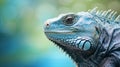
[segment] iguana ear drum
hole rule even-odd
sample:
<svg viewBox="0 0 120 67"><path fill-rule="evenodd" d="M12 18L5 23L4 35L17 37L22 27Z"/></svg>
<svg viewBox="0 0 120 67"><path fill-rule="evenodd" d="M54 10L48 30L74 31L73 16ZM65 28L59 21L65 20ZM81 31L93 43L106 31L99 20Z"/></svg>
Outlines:
<svg viewBox="0 0 120 67"><path fill-rule="evenodd" d="M69 26L73 25L76 21L76 15L72 14L70 14L65 16L61 19L63 19L63 23L68 26Z"/></svg>

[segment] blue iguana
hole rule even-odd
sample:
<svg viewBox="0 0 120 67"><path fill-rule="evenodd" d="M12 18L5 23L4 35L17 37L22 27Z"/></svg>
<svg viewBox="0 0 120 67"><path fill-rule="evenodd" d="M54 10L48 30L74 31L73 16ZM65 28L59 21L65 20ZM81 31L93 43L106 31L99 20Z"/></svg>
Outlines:
<svg viewBox="0 0 120 67"><path fill-rule="evenodd" d="M91 10L85 12L71 13L62 14L55 18L47 20L45 24L44 31L48 39L55 43L58 46L64 50L73 60L77 65L77 67L120 67L120 15L116 16L116 14L117 12L109 10L105 11L100 11L96 9L98 8L95 8Z"/></svg>

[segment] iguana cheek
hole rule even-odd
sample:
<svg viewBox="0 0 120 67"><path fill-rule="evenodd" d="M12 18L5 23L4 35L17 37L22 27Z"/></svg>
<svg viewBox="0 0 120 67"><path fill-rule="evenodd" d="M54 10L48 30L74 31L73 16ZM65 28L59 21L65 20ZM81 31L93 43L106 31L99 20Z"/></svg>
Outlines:
<svg viewBox="0 0 120 67"><path fill-rule="evenodd" d="M90 49L91 45L90 42L86 41L88 42L85 42L83 50L87 50Z"/></svg>
<svg viewBox="0 0 120 67"><path fill-rule="evenodd" d="M91 43L90 42L85 40L80 40L82 41L76 42L76 43L80 49L85 50L86 50L90 49Z"/></svg>

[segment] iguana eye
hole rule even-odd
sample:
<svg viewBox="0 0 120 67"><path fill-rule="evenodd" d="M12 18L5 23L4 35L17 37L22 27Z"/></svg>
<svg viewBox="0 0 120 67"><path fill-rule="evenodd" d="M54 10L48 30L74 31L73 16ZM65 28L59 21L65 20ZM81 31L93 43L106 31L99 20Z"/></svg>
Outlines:
<svg viewBox="0 0 120 67"><path fill-rule="evenodd" d="M69 26L74 24L75 22L75 15L73 14L69 14L71 15L67 15L63 18L63 22L64 24Z"/></svg>

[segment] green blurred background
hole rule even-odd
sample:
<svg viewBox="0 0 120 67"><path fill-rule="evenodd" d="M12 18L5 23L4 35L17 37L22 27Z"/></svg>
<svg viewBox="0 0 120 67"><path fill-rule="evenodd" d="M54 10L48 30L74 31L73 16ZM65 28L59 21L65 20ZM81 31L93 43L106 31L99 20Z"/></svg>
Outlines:
<svg viewBox="0 0 120 67"><path fill-rule="evenodd" d="M89 9L91 9L97 6L99 9L106 10L111 9L117 11L119 15L120 13L120 0L0 0L0 67L75 67L75 65L71 59L62 51L57 48L59 47L57 47L45 37L43 30L44 23L47 19L55 17L62 13L73 12L77 13L78 12L82 11L86 11Z"/></svg>

